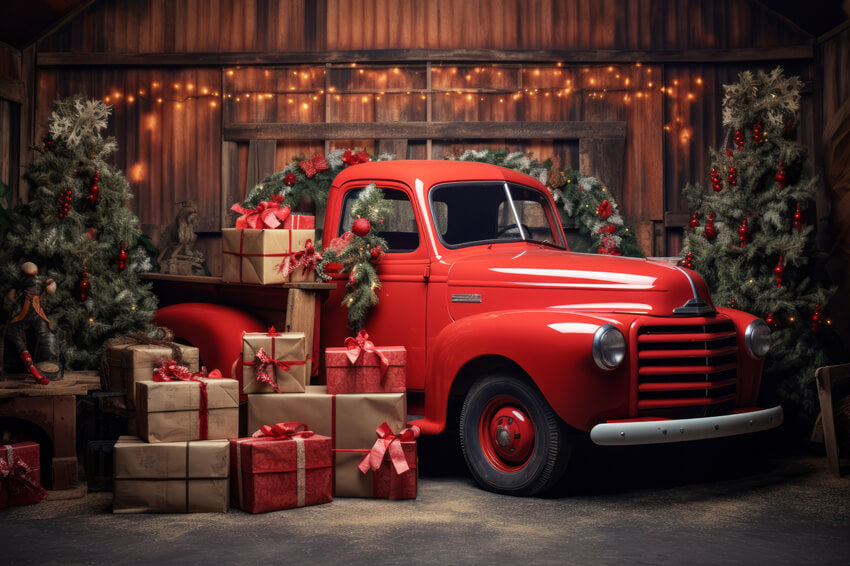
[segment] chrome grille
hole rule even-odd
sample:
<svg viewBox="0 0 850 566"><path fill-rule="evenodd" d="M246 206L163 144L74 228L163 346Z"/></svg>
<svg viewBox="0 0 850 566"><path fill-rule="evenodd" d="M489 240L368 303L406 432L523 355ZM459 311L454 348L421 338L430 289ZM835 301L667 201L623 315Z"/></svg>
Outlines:
<svg viewBox="0 0 850 566"><path fill-rule="evenodd" d="M638 416L654 416L676 418L707 416L728 411L734 404L736 397L738 347L734 324L730 321L719 321L702 324L650 325L641 326L637 332L638 354L637 405Z"/></svg>

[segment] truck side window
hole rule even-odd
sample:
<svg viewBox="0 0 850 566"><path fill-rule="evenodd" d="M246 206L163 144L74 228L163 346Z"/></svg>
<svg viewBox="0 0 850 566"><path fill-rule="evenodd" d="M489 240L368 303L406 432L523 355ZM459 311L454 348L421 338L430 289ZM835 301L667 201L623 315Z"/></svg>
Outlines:
<svg viewBox="0 0 850 566"><path fill-rule="evenodd" d="M382 188L386 200L391 202L393 211L392 216L384 221L380 231L380 236L385 239L388 245L388 253L401 253L415 251L419 246L420 241L418 228L412 204L406 193L398 189ZM343 204L342 217L341 234L351 229L352 221L350 214L351 208L360 190L354 190L347 193Z"/></svg>

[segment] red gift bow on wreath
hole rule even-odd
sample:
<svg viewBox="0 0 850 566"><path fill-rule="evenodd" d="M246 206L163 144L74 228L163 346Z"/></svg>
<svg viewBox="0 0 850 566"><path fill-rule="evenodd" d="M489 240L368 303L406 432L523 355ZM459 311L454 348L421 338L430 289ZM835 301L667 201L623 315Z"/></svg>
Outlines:
<svg viewBox="0 0 850 566"><path fill-rule="evenodd" d="M305 249L286 256L284 260L278 267L279 272L286 277L300 267L305 274L316 270L317 265L323 258L315 249L311 238L305 242Z"/></svg>
<svg viewBox="0 0 850 566"><path fill-rule="evenodd" d="M414 425L407 427L398 434L393 434L392 429L385 421L375 430L379 437L371 449L363 458L358 466L362 473L367 473L370 469L375 471L380 468L385 455L389 453L390 459L397 474L402 474L410 469L400 443L416 439L420 434L420 428Z"/></svg>
<svg viewBox="0 0 850 566"><path fill-rule="evenodd" d="M199 378L222 379L222 374L217 368L208 374L201 372L194 373L185 366L179 364L173 360L161 360L158 365L154 370L152 380L158 382L194 381L198 383L200 392L199 405L199 440L206 440L208 437L208 422L209 412L207 388L207 384Z"/></svg>
<svg viewBox="0 0 850 566"><path fill-rule="evenodd" d="M354 155L350 150L346 150L340 159L346 164L351 165L368 162L371 160L369 156L364 150Z"/></svg>
<svg viewBox="0 0 850 566"><path fill-rule="evenodd" d="M236 203L230 209L242 215L236 221L236 229L242 229L250 228L253 229L274 229L281 225L289 215L291 211L290 207L274 201L270 202L264 201L258 204L256 209L247 209Z"/></svg>
<svg viewBox="0 0 850 566"><path fill-rule="evenodd" d="M322 154L318 153L309 160L303 161L299 163L300 168L303 170L307 178L312 178L317 173L328 169L329 167L325 158Z"/></svg>
<svg viewBox="0 0 850 566"><path fill-rule="evenodd" d="M285 361L274 359L268 355L262 347L257 352L255 360L256 368L256 378L259 382L268 384L274 388L275 392L281 393L274 378L268 370L274 366L278 367L284 371L289 371L292 365L304 365L306 360ZM279 335L279 333L272 334L274 329L272 328L269 335L272 336Z"/></svg>
<svg viewBox="0 0 850 566"><path fill-rule="evenodd" d="M355 337L349 337L345 339L344 346L347 350L346 355L351 364L354 365L364 352L375 353L380 360L381 366L381 376L384 376L389 366L389 362L386 356L369 340L369 336L365 329L361 329Z"/></svg>
<svg viewBox="0 0 850 566"><path fill-rule="evenodd" d="M27 492L33 495L37 502L44 498L48 492L33 478L32 470L18 455L14 455L13 449L7 448L7 454L6 458L0 457L0 486L6 485L6 491L10 494L23 494Z"/></svg>
<svg viewBox="0 0 850 566"><path fill-rule="evenodd" d="M278 423L272 426L266 425L262 425L260 429L251 434L253 438L260 438L270 440L284 440L291 439L295 437L299 437L306 438L314 435L314 432L309 430L306 424L299 422L287 422L283 423Z"/></svg>

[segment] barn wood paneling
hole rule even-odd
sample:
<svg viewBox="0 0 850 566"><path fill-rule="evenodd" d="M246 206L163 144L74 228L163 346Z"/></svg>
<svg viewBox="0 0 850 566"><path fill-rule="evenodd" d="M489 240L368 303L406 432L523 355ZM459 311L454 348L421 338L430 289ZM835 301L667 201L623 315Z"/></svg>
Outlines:
<svg viewBox="0 0 850 566"><path fill-rule="evenodd" d="M57 52L198 53L235 52L281 52L323 50L402 49L561 49L565 46L577 49L677 50L699 48L730 49L785 46L805 43L810 39L779 16L756 3L739 0L509 0L243 0L237 3L224 0L103 0L95 3L41 43L43 51Z"/></svg>

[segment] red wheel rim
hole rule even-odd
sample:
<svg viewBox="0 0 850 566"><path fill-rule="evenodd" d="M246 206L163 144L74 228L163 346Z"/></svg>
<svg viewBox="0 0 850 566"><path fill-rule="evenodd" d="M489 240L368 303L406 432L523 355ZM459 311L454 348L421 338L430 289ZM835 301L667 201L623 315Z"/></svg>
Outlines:
<svg viewBox="0 0 850 566"><path fill-rule="evenodd" d="M499 395L489 400L482 412L478 427L478 438L483 453L492 466L502 472L513 473L522 470L527 464L533 452L535 442L534 425L525 406L514 397L509 395Z"/></svg>

